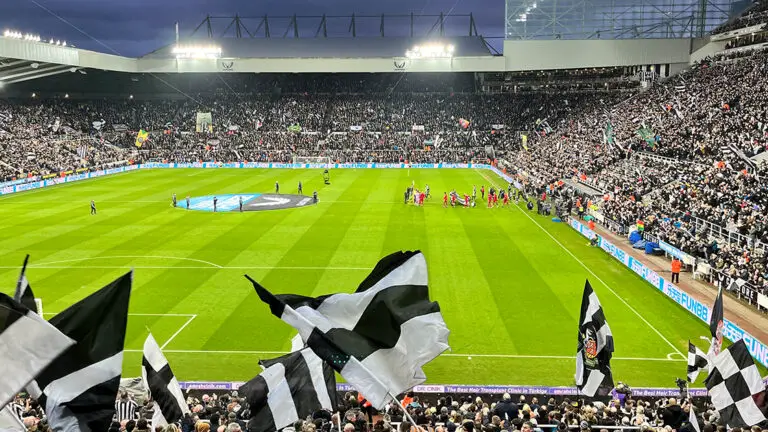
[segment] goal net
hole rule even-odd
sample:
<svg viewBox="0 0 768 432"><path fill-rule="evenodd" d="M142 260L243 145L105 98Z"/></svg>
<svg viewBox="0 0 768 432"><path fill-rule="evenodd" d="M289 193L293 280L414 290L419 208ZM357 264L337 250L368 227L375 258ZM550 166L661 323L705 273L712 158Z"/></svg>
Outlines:
<svg viewBox="0 0 768 432"><path fill-rule="evenodd" d="M332 163L332 162L330 157L315 157L293 156L293 164L316 164L323 165L324 168L330 168Z"/></svg>

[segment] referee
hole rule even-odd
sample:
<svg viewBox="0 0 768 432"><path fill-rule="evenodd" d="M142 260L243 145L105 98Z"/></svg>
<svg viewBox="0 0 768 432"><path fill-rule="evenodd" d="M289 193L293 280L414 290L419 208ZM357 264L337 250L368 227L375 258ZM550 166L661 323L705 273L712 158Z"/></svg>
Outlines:
<svg viewBox="0 0 768 432"><path fill-rule="evenodd" d="M117 421L118 423L124 420L128 421L136 419L136 413L138 406L136 402L130 399L127 392L123 392L120 397L120 399L116 401L115 406Z"/></svg>

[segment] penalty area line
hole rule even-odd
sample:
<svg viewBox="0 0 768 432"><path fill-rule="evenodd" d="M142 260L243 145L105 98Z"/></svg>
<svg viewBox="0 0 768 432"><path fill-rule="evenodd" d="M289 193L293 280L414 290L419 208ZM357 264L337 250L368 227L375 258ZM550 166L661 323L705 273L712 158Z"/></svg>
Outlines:
<svg viewBox="0 0 768 432"><path fill-rule="evenodd" d="M521 208L521 212L532 222L537 226L558 245L565 251L588 272L609 291L653 331L682 357L687 357L653 325L604 281L590 268L570 250L525 211ZM483 173L477 170L477 173L495 186L495 182ZM519 207L517 203L515 205Z"/></svg>
<svg viewBox="0 0 768 432"><path fill-rule="evenodd" d="M160 348L162 350L190 324L197 316L198 315L192 315L172 336L168 339L166 341Z"/></svg>

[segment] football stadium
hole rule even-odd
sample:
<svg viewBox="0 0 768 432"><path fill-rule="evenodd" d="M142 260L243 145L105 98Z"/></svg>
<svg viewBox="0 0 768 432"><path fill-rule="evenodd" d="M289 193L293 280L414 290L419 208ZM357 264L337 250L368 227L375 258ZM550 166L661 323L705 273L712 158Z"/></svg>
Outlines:
<svg viewBox="0 0 768 432"><path fill-rule="evenodd" d="M78 46L31 29L6 28L0 43L0 430L43 431L390 431L612 430L761 431L768 427L766 390L768 359L768 266L768 3L737 1L506 0L503 38L482 36L473 14L338 15L273 17L207 16L196 26L174 28L175 38L137 58Z"/></svg>

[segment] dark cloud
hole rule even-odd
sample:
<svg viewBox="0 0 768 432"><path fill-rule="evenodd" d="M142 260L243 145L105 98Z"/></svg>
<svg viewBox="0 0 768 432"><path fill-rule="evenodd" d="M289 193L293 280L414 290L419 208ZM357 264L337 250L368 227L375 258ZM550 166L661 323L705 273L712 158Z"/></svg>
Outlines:
<svg viewBox="0 0 768 432"><path fill-rule="evenodd" d="M80 47L105 52L115 51L125 56L140 56L174 41L174 22L180 21L182 35L189 34L209 14L216 16L244 16L259 17L265 14L273 16L308 15L343 15L418 14L450 13L456 15L474 13L478 33L488 36L502 36L504 5L501 0L476 0L472 2L463 2L456 0L389 0L385 2L362 2L357 0L266 0L257 2L240 0L131 0L0 0L0 16L4 17L4 25L25 32L37 33L46 38L52 37L66 40ZM385 32L392 35L408 35L409 19L386 19ZM452 35L468 34L469 20L449 17L446 22L446 31ZM357 25L359 35L377 35L379 30L378 19L359 19ZM350 23L343 19L328 19L329 35L344 36ZM313 36L320 19L305 19L300 21L299 29L302 35ZM282 36L288 26L288 19L275 19L270 21L271 36ZM414 33L426 33L436 19L417 20ZM214 24L216 34L221 34L230 22L217 19ZM245 19L244 25L254 33L259 23L259 19ZM49 13L36 3L50 10Z"/></svg>

